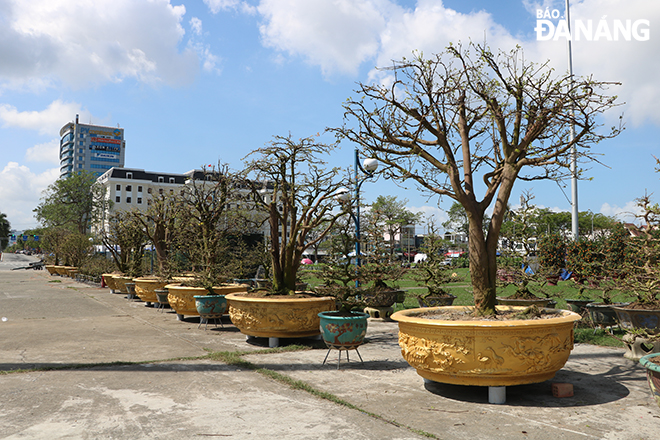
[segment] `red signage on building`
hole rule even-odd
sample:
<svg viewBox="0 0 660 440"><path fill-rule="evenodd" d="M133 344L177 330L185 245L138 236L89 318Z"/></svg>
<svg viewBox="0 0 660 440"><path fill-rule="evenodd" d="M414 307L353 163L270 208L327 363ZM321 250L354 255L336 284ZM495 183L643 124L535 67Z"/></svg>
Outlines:
<svg viewBox="0 0 660 440"><path fill-rule="evenodd" d="M121 140L110 139L104 138L92 137L91 140L93 142L107 143L116 144L121 144Z"/></svg>

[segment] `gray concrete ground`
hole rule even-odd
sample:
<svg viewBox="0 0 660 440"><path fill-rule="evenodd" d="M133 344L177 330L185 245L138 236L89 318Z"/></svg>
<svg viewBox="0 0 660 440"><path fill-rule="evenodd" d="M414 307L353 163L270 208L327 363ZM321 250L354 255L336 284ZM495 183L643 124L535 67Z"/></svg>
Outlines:
<svg viewBox="0 0 660 440"><path fill-rule="evenodd" d="M0 439L184 439L210 437L243 439L258 438L317 439L419 439L427 432L441 439L660 439L660 409L653 401L641 366L622 357L623 350L577 345L568 362L552 381L573 383L575 397L553 398L550 382L507 388L507 402L503 405L488 404L487 388L426 384L401 357L397 341L397 324L370 320L366 344L359 348L365 363L356 362L356 356L336 370L337 354L331 353L327 365L321 365L326 352L316 340L297 340L313 348L305 351L258 354L269 342L260 338L250 342L226 320L223 328L198 328L198 317L179 322L171 311L161 312L103 288L48 275L47 271L8 270L23 264L11 257L0 263L0 370L0 398ZM255 372L208 360L167 360L175 358L203 356L208 351L253 351L243 358L256 365L307 383L317 390L329 392L380 419L294 389ZM43 369L76 363L101 365L49 371ZM11 370L37 368L42 371L15 373ZM112 365L116 361L138 362L134 365Z"/></svg>

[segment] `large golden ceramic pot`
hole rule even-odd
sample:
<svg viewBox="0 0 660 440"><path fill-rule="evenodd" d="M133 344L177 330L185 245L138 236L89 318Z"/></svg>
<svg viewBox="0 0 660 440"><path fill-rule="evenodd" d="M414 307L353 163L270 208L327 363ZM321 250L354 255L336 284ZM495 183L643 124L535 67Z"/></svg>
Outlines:
<svg viewBox="0 0 660 440"><path fill-rule="evenodd" d="M404 359L415 368L420 376L436 382L464 385L493 386L507 386L542 382L552 378L565 364L573 347L573 323L581 319L579 314L565 310L555 310L556 316L548 319L491 321L483 320L448 321L425 318L420 315L439 309L448 310L471 310L472 307L452 306L439 308L410 309L397 312L390 317L399 323L399 343ZM525 307L497 306L497 310L514 309L524 311Z"/></svg>
<svg viewBox="0 0 660 440"><path fill-rule="evenodd" d="M67 271L67 267L69 266L55 266L55 269L57 273L61 276L68 276Z"/></svg>
<svg viewBox="0 0 660 440"><path fill-rule="evenodd" d="M158 301L157 296L155 290L161 289L165 286L171 282L169 281L165 281L154 278L139 277L141 278L134 278L133 281L135 284L135 292L138 297L144 302L149 303L157 303Z"/></svg>
<svg viewBox="0 0 660 440"><path fill-rule="evenodd" d="M132 277L128 277L123 275L113 275L112 278L114 282L115 286L115 291L125 294L129 294L127 286L126 288L126 283L128 283L133 282L133 281Z"/></svg>
<svg viewBox="0 0 660 440"><path fill-rule="evenodd" d="M57 270L55 265L45 265L45 267L48 271L50 275L53 275L58 274Z"/></svg>
<svg viewBox="0 0 660 440"><path fill-rule="evenodd" d="M117 288L114 279L114 275L116 274L109 273L105 273L101 275L103 276L102 277L106 286L109 288L114 292Z"/></svg>
<svg viewBox="0 0 660 440"><path fill-rule="evenodd" d="M199 316L196 306L194 296L198 296L209 295L210 292L205 288L201 287L195 287L183 286L177 283L165 285L168 290L168 300L170 307L176 311L178 320L182 320L185 315ZM213 287L213 294L218 295L225 295L236 292L242 293L247 292L247 285L239 284L231 284L222 286Z"/></svg>
<svg viewBox="0 0 660 440"><path fill-rule="evenodd" d="M276 338L288 338L314 336L320 334L320 320L318 313L326 311L334 311L336 307L335 297L294 298L278 297L274 298L264 297L253 297L237 294L226 295L231 321L241 332L249 336Z"/></svg>

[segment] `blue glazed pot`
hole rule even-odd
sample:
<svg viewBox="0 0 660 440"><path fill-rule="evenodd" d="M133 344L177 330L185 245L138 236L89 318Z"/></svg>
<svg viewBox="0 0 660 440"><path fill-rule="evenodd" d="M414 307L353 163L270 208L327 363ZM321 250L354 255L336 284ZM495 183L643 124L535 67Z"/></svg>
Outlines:
<svg viewBox="0 0 660 440"><path fill-rule="evenodd" d="M207 295L203 296L194 296L196 308L202 319L212 319L219 318L227 312L227 302L224 295Z"/></svg>
<svg viewBox="0 0 660 440"><path fill-rule="evenodd" d="M328 347L340 350L348 350L355 349L363 343L367 328L367 319L370 314L358 312L351 312L353 316L336 316L338 312L322 312L318 314L320 321L320 326L323 339Z"/></svg>
<svg viewBox="0 0 660 440"><path fill-rule="evenodd" d="M639 362L643 366L647 369L647 377L649 386L658 406L660 406L660 365L653 362L651 362L651 358L660 357L660 353L653 353L642 357Z"/></svg>

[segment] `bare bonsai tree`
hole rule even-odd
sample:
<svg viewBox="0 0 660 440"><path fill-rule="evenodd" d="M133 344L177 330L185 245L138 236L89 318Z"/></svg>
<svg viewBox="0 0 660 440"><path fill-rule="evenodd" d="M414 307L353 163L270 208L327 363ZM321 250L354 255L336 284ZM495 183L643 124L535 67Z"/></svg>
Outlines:
<svg viewBox="0 0 660 440"><path fill-rule="evenodd" d="M323 239L335 222L344 212L332 212L339 205L334 198L338 189L343 185L339 177L339 170L335 168L327 169L323 158L333 150L334 146L316 142L313 138L304 138L296 141L289 137L275 136L271 143L250 153L248 157L257 156L246 165L246 172L250 178L245 181L251 188L252 203L266 211L270 230L270 251L272 259L273 293L293 293L304 251Z"/></svg>
<svg viewBox="0 0 660 440"><path fill-rule="evenodd" d="M558 76L545 64L538 65L525 60L519 47L508 53L493 54L487 47L472 44L466 49L461 46L449 46L445 52L427 59L417 53L412 60L396 61L389 70L394 78L386 84L360 84L357 91L361 97L345 102L345 126L334 131L360 145L383 165L380 172L400 182L411 179L424 191L454 199L464 207L469 221L469 256L476 315L495 315L496 291L496 253L500 229L515 180L561 179L571 175L572 149L579 160L591 159L589 147L602 140L617 135L621 129L615 127L607 134L598 133L598 116L615 105L615 97L604 95L609 83L563 75ZM486 232L483 227L484 214L494 201L493 213ZM479 200L477 191L484 192Z"/></svg>
<svg viewBox="0 0 660 440"><path fill-rule="evenodd" d="M170 246L182 208L182 204L178 195L160 194L150 199L151 204L145 212L137 210L130 211L137 221L141 223L144 229L145 234L151 242L156 254L158 266L158 273L162 275L166 274L169 269L168 265Z"/></svg>

